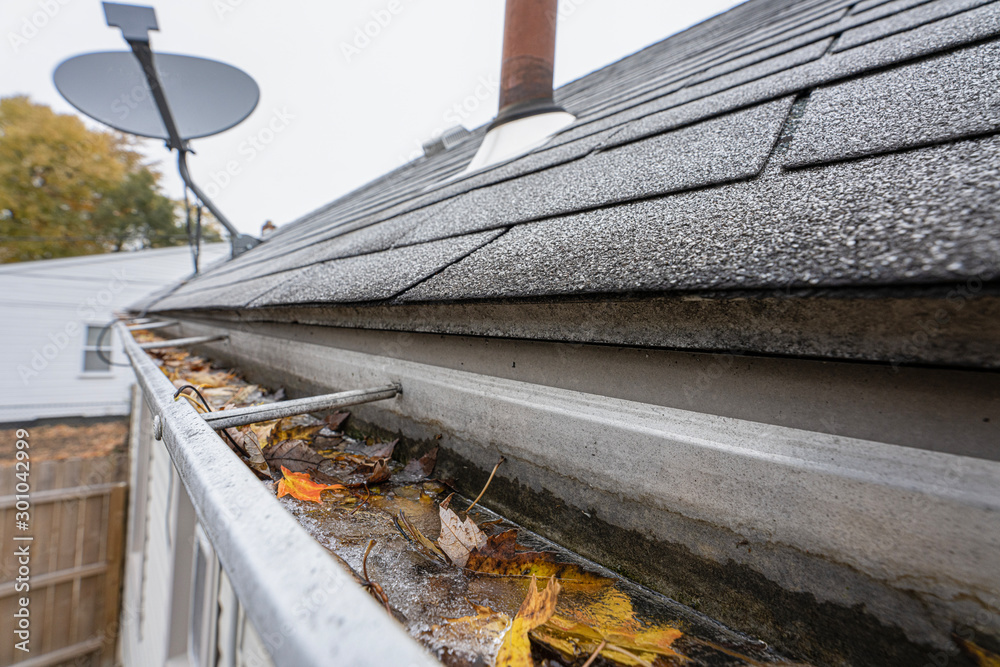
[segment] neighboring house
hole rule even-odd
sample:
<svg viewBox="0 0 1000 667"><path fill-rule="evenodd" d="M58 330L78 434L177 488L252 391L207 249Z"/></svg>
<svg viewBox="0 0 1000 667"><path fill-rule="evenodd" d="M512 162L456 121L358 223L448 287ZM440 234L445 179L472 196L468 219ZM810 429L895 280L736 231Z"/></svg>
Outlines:
<svg viewBox="0 0 1000 667"><path fill-rule="evenodd" d="M1000 135L1000 2L973 0L753 0L558 89L554 98L577 120L528 154L465 174L488 128L433 146L426 155L280 230L242 256L136 308L183 322L176 335L228 335L199 350L296 396L399 382L401 397L352 409L353 419L418 443L441 439L440 472L473 496L500 453L506 458L489 492L492 506L547 536L793 655L820 665L969 665L952 633L995 647L1000 634ZM239 656L245 640L280 664L428 664L417 648L264 493L190 407L169 401L172 387L153 369L144 385L148 407L136 458L133 516L137 529L126 591L126 665L206 654L205 637L218 636L221 664L252 664ZM316 589L334 597L299 614Z"/></svg>
<svg viewBox="0 0 1000 667"><path fill-rule="evenodd" d="M114 314L138 300L192 275L191 251L187 246L0 265L0 302L5 321L0 339L0 367L6 380L0 388L0 423L63 417L91 417L128 414L130 389L135 377L131 368L107 364L106 358L119 365L125 361L119 343L109 332L101 340L101 332L114 318ZM204 245L201 260L203 268L227 256L227 244Z"/></svg>

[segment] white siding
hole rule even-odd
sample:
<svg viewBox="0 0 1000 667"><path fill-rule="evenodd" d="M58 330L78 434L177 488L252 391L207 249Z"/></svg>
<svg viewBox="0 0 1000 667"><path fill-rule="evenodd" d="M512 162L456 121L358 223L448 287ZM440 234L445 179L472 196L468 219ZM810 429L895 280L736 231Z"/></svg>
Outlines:
<svg viewBox="0 0 1000 667"><path fill-rule="evenodd" d="M225 571L220 568L219 608L218 647L218 667L272 667L274 663L266 649L263 641L255 629L235 595Z"/></svg>
<svg viewBox="0 0 1000 667"><path fill-rule="evenodd" d="M263 641L251 622L245 615L241 605L238 626L239 630L238 643L238 652L237 667L270 667L274 664L267 650Z"/></svg>
<svg viewBox="0 0 1000 667"><path fill-rule="evenodd" d="M135 380L129 367L114 367L107 373L83 373L83 351L87 324L105 326L120 311L149 294L187 277L193 271L188 247L178 247L126 253L120 253L12 264L0 266L0 371L4 380L0 385L0 423L50 417L125 415L129 410L129 387ZM225 243L203 246L202 267L228 257L229 247ZM126 358L115 340L112 360L123 363Z"/></svg>
<svg viewBox="0 0 1000 667"><path fill-rule="evenodd" d="M126 557L126 574L123 594L120 641L123 664L138 667L166 665L171 658L184 664L187 659L187 624L191 594L191 572L195 519L195 513L163 444L152 439L150 429L145 427L151 417L144 405L141 416L145 426L139 430L141 440L130 443L133 475L146 473L146 479L131 479L130 516L143 516L141 536L132 523L128 540L130 549ZM141 465L141 457L147 457L147 466Z"/></svg>
<svg viewBox="0 0 1000 667"><path fill-rule="evenodd" d="M219 667L271 667L273 663L261 638L246 615L230 584L230 580L214 555L207 559L210 571L204 579L206 589L198 596L193 589L194 546L198 541L195 512L163 444L153 440L150 411L137 393L134 399L134 427L130 435L131 481L129 507L129 525L119 641L121 662L124 667L196 667L211 663ZM190 634L193 605L207 600L201 632L207 643L201 657L194 654L194 643Z"/></svg>

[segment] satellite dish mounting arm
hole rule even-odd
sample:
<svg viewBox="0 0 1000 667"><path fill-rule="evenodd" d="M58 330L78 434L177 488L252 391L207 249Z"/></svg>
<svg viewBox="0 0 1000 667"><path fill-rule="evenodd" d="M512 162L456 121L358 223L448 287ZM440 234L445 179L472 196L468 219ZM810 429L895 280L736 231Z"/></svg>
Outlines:
<svg viewBox="0 0 1000 667"><path fill-rule="evenodd" d="M194 182L191 178L186 161L186 154L191 149L183 149L178 151L178 169L182 178L187 185L204 204L220 223L229 231L232 248L232 256L234 257L260 244L260 240L252 236L239 233L224 215Z"/></svg>
<svg viewBox="0 0 1000 667"><path fill-rule="evenodd" d="M154 65L148 30L159 30L154 8L105 2L103 4L108 26L120 28L125 39L141 66L168 136L167 148L178 151L178 170L183 180L229 233L233 258L261 243L259 239L239 232L225 216L192 180L186 161L186 154L192 150L181 137L174 120Z"/></svg>

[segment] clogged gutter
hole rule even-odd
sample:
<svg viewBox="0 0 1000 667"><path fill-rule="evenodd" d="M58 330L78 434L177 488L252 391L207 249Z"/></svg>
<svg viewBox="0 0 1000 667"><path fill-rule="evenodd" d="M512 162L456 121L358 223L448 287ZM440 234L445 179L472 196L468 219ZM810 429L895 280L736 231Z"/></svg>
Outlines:
<svg viewBox="0 0 1000 667"><path fill-rule="evenodd" d="M573 667L603 665L728 665L795 664L770 651L763 643L734 632L680 604L641 587L562 548L484 508L449 492L446 483L433 478L436 450L405 463L392 458L395 443L356 439L344 434L350 415L342 412L320 417L301 415L220 432L232 451L252 468L282 504L408 632L447 665L536 665ZM235 371L216 368L205 360L177 350L150 350L150 354L178 390L177 400L188 400L201 413L282 400L282 394L243 381ZM153 340L152 334L136 332L138 340Z"/></svg>

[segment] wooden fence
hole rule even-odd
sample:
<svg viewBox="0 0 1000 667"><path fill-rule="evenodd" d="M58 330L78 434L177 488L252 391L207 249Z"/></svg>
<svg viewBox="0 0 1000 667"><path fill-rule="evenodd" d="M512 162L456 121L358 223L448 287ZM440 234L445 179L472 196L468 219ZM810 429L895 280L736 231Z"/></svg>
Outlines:
<svg viewBox="0 0 1000 667"><path fill-rule="evenodd" d="M51 665L98 665L111 667L115 661L127 505L124 467L118 458L105 457L31 462L29 481L30 520L26 530L16 524L20 519L16 484L20 482L12 463L0 464L0 620L0 627L18 629L11 621L20 622L15 616L22 598L28 597L30 653L15 648L18 638L6 629L0 639L0 664L22 667L47 667ZM18 590L19 548L29 544L29 591Z"/></svg>

